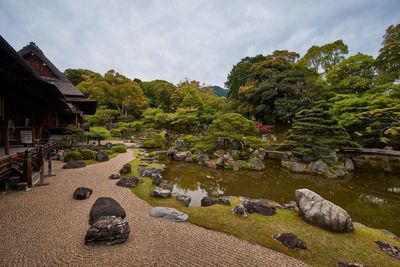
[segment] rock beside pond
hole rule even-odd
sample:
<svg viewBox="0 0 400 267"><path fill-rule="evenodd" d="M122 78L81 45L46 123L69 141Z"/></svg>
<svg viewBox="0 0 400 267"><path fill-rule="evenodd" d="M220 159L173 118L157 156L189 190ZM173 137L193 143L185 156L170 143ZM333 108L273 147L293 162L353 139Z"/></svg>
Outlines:
<svg viewBox="0 0 400 267"><path fill-rule="evenodd" d="M171 197L172 194L170 190L168 190L160 188L156 188L152 191L151 195L154 197L163 198L167 198Z"/></svg>
<svg viewBox="0 0 400 267"><path fill-rule="evenodd" d="M280 206L283 209L293 210L297 210L298 209L297 205L295 201L290 201L289 203L285 203Z"/></svg>
<svg viewBox="0 0 400 267"><path fill-rule="evenodd" d="M261 170L265 169L265 167L264 163L260 158L254 157L250 159L250 163L251 163L253 169L256 170L260 171Z"/></svg>
<svg viewBox="0 0 400 267"><path fill-rule="evenodd" d="M260 199L248 199L250 200L245 200L243 203L243 205L247 210L249 213L253 213L256 212L261 214L265 216L271 216L275 214L276 213L275 208L271 203L268 203L268 201Z"/></svg>
<svg viewBox="0 0 400 267"><path fill-rule="evenodd" d="M168 183L167 181L163 179L158 186L159 187L163 189L168 190L172 192L173 190L174 185L173 187L173 185Z"/></svg>
<svg viewBox="0 0 400 267"><path fill-rule="evenodd" d="M307 247L304 241L297 237L295 234L291 233L279 233L281 234L276 234L272 235L273 238L277 240L284 245L290 249L307 249Z"/></svg>
<svg viewBox="0 0 400 267"><path fill-rule="evenodd" d="M108 245L111 245L124 242L128 239L130 232L130 228L128 222L122 218L114 216L103 216L98 218L89 229L86 234L85 239L85 244L96 242L104 242Z"/></svg>
<svg viewBox="0 0 400 267"><path fill-rule="evenodd" d="M307 164L300 162L289 160L282 160L281 163L282 166L288 169L293 172L298 173L302 173L307 171Z"/></svg>
<svg viewBox="0 0 400 267"><path fill-rule="evenodd" d="M344 166L345 170L349 171L353 171L354 169L354 164L352 160L348 158L346 158L344 162Z"/></svg>
<svg viewBox="0 0 400 267"><path fill-rule="evenodd" d="M230 198L228 197L221 197L215 198L206 196L201 199L201 206L210 206L216 204L226 205L230 205Z"/></svg>
<svg viewBox="0 0 400 267"><path fill-rule="evenodd" d="M114 180L119 179L121 175L119 174L111 174L109 177L109 179Z"/></svg>
<svg viewBox="0 0 400 267"><path fill-rule="evenodd" d="M71 158L70 158L66 164L64 164L62 168L65 169L73 169L86 167L86 163L82 161L77 161Z"/></svg>
<svg viewBox="0 0 400 267"><path fill-rule="evenodd" d="M163 181L162 176L161 174L157 173L153 173L151 176L153 186L154 185L159 186L162 181Z"/></svg>
<svg viewBox="0 0 400 267"><path fill-rule="evenodd" d="M162 166L158 168L154 168L140 167L138 168L138 172L139 172L141 176L146 177L150 177L155 173L157 173L161 175L164 170L164 166Z"/></svg>
<svg viewBox="0 0 400 267"><path fill-rule="evenodd" d="M314 192L310 190L306 189L298 189L295 193L297 205L300 211L300 214L304 221L322 228L336 232L350 232L354 230L353 223L349 214L345 210L329 201L323 198Z"/></svg>
<svg viewBox="0 0 400 267"><path fill-rule="evenodd" d="M326 178L331 179L336 179L339 177L337 175L330 172L327 172L325 175Z"/></svg>
<svg viewBox="0 0 400 267"><path fill-rule="evenodd" d="M192 158L192 153L189 151L184 151L182 152L178 152L174 154L173 159L175 160L186 161L190 161L194 160Z"/></svg>
<svg viewBox="0 0 400 267"><path fill-rule="evenodd" d="M185 206L188 207L191 201L191 197L190 196L182 195L177 195L176 198L177 201L181 203Z"/></svg>
<svg viewBox="0 0 400 267"><path fill-rule="evenodd" d="M109 197L99 197L93 205L90 212L89 223L91 225L99 219L100 217L105 216L114 216L122 218L126 218L126 214L125 211L119 203L113 199Z"/></svg>
<svg viewBox="0 0 400 267"><path fill-rule="evenodd" d="M398 259L400 259L400 247L395 245L384 242L379 240L377 240L373 241L377 244L380 250L389 255Z"/></svg>
<svg viewBox="0 0 400 267"><path fill-rule="evenodd" d="M208 168L211 168L216 169L217 167L216 162L214 161L206 161L205 164Z"/></svg>
<svg viewBox="0 0 400 267"><path fill-rule="evenodd" d="M236 206L232 209L232 211L233 213L243 217L247 217L249 214L246 208L241 204L240 204Z"/></svg>
<svg viewBox="0 0 400 267"><path fill-rule="evenodd" d="M134 176L127 176L129 177L124 177L119 180L116 184L117 185L123 187L129 188L131 189L137 186L137 184L141 183L142 181L143 180L139 178Z"/></svg>
<svg viewBox="0 0 400 267"><path fill-rule="evenodd" d="M318 161L311 162L308 164L308 168L311 173L315 173L317 174L325 172L329 170L330 169L328 165L323 161L321 160L316 160Z"/></svg>
<svg viewBox="0 0 400 267"><path fill-rule="evenodd" d="M76 189L73 194L73 198L78 200L82 200L87 199L91 196L92 192L93 192L92 189L84 187L80 187Z"/></svg>
<svg viewBox="0 0 400 267"><path fill-rule="evenodd" d="M188 215L177 210L173 208L163 207L154 207L150 209L150 216L157 218L162 218L170 221L177 222L183 222L188 220Z"/></svg>
<svg viewBox="0 0 400 267"><path fill-rule="evenodd" d="M121 173L119 174L127 174L131 172L132 171L131 166L128 162L127 164L124 164L119 172Z"/></svg>
<svg viewBox="0 0 400 267"><path fill-rule="evenodd" d="M109 158L108 154L106 150L101 150L95 153L95 159L98 161L108 161L109 159Z"/></svg>
<svg viewBox="0 0 400 267"><path fill-rule="evenodd" d="M359 263L345 262L339 261L337 264L338 267L367 267L364 265Z"/></svg>

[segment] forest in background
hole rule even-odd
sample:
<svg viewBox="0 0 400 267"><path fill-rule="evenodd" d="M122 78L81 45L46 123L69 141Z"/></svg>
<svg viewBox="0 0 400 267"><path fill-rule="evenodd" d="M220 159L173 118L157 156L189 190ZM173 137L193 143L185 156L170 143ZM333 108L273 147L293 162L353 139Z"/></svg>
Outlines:
<svg viewBox="0 0 400 267"><path fill-rule="evenodd" d="M381 48L376 58L360 53L348 57L348 46L341 40L319 46L313 44L302 57L297 51L277 50L269 55L258 55L245 57L232 67L225 84L229 91L227 97L216 96L212 87L199 82L186 79L177 85L164 80L142 81L137 78L133 80L111 69L103 75L89 70L79 69L66 69L65 76L89 98L99 100L99 106L95 115L85 116L85 124L93 128L106 127L114 137L126 138L139 130L147 128L156 129L161 134L166 131L183 134L186 141L191 144L191 149L212 152L215 148L216 138L224 137L232 141L239 141L253 148L266 146L260 137L278 125L290 128L280 149L294 152L296 156L328 159L329 152L336 148L357 146L381 148L389 146L400 150L400 24L389 26L384 34ZM156 146L164 145L156 135L151 142Z"/></svg>

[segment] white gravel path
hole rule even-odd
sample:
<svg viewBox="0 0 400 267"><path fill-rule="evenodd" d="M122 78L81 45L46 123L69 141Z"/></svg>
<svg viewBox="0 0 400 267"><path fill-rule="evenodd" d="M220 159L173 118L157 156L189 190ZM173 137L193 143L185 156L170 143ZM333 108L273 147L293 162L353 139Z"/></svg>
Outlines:
<svg viewBox="0 0 400 267"><path fill-rule="evenodd" d="M187 223L175 223L149 217L150 206L127 189L115 186L115 180L109 180L107 176L118 171L122 165L132 159L132 152L119 155L107 162L90 165L82 169L66 170L61 169L62 163L53 161L55 177L46 178L50 185L41 187L25 192L9 193L0 197L0 266L306 266L295 259L261 246L255 245L225 234L209 230ZM113 246L84 246L84 238L88 225L89 211L96 199L102 196L108 196L115 199L125 208L131 229L130 237L127 242ZM72 199L73 190L81 185L93 189L93 193L89 200L79 201Z"/></svg>

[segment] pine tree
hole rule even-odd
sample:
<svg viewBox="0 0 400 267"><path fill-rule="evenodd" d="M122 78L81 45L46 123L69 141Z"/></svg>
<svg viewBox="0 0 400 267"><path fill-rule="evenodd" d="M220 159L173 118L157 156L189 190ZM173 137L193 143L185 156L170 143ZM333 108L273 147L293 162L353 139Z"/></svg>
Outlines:
<svg viewBox="0 0 400 267"><path fill-rule="evenodd" d="M351 140L349 135L345 130L345 129L339 126L337 121L332 116L328 105L326 102L322 102L310 109L305 109L297 113L296 116L295 121L285 141L279 146L279 150L291 151L295 156L307 161L320 159L327 163L333 163L335 156L333 152L336 149L347 147L358 147L359 145Z"/></svg>

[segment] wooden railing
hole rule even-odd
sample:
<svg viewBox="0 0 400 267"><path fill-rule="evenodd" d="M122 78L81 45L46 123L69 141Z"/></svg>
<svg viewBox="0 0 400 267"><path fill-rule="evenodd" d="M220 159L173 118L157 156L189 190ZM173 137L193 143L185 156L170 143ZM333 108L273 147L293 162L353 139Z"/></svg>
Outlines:
<svg viewBox="0 0 400 267"><path fill-rule="evenodd" d="M23 152L19 152L11 155L7 155L0 158L0 182L12 176L19 176L21 181L27 182L28 186L33 186L33 172L41 172L41 175L43 175L43 170L44 166L45 158L51 152L58 148L60 144L60 140L53 140L55 141L50 141L43 145L41 145L35 148L28 149Z"/></svg>

